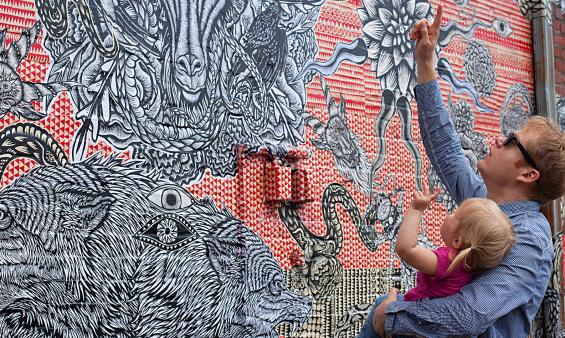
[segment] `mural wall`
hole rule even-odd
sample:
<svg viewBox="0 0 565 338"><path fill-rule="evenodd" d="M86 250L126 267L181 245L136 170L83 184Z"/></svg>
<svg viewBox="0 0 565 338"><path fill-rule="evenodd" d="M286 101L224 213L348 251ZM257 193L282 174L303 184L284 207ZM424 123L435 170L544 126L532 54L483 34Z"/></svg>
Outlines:
<svg viewBox="0 0 565 338"><path fill-rule="evenodd" d="M0 201L0 337L271 337L286 336L353 337L368 314L375 296L394 286L404 290L414 285L414 271L394 256L394 244L402 215L415 189L442 185L427 161L418 130L414 96L415 62L407 32L422 17L432 21L438 1L416 0L51 0L0 0L0 166L2 173ZM465 153L473 167L487 153L491 137L516 130L533 111L533 68L530 18L549 6L547 1L440 1L445 7L437 55L440 83ZM446 213L456 208L452 197L443 192L424 220L420 241L430 247L440 245L439 226Z"/></svg>

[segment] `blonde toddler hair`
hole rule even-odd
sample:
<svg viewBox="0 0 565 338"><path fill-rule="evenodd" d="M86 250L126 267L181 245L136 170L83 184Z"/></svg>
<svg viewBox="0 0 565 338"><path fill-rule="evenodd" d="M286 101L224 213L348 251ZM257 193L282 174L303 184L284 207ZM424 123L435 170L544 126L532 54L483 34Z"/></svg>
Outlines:
<svg viewBox="0 0 565 338"><path fill-rule="evenodd" d="M494 201L484 198L471 198L464 201L458 209L459 215L459 225L455 232L462 238L462 248L449 266L447 272L451 271L462 263L467 271L475 274L498 265L503 258L515 242L515 232L514 227L510 220L506 215Z"/></svg>

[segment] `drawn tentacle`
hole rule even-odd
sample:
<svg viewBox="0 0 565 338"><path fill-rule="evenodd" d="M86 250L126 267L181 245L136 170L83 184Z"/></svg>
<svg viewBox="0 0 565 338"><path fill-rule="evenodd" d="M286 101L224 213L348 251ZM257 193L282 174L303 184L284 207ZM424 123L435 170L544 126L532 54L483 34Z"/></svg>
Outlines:
<svg viewBox="0 0 565 338"><path fill-rule="evenodd" d="M410 103L408 99L404 96L398 99L396 104L398 109L401 121L401 128L402 138L404 141L407 148L411 154L415 162L415 173L417 189L421 191L423 190L422 175L422 159L419 151L416 144L414 142L412 136L412 113Z"/></svg>
<svg viewBox="0 0 565 338"><path fill-rule="evenodd" d="M0 132L0 177L10 162L18 158L23 157L33 159L42 165L65 166L68 162L67 155L57 140L44 129L33 124L29 123L18 123L7 127Z"/></svg>
<svg viewBox="0 0 565 338"><path fill-rule="evenodd" d="M279 208L279 215L293 236L302 248L315 241L318 244L325 243L323 246L325 250L335 249L334 252L338 253L342 246L343 232L341 223L337 214L336 207L338 203L342 205L351 217L352 221L356 228L363 243L370 251L375 252L381 244L387 241L386 231L393 231L401 220L400 218L393 220L393 224L387 224L383 227L385 233L381 233L377 232L375 226L378 221L385 223L389 221L378 216L378 210L368 211L364 217L362 217L354 199L344 187L336 183L331 183L324 191L322 201L322 212L327 228L325 236L319 236L312 233L305 227L301 221L296 208L286 204ZM402 193L402 187L394 193Z"/></svg>
<svg viewBox="0 0 565 338"><path fill-rule="evenodd" d="M324 218L327 227L325 234L321 236L313 233L304 225L300 218L298 211L298 206L291 203L286 203L279 208L279 215L285 224L287 228L300 247L304 250L311 246L315 246L317 253L337 255L341 250L343 242L343 233L341 224L335 211L335 203L328 202L329 205L322 205ZM325 189L324 194L323 201L327 201L333 199L335 194L335 188L331 185ZM361 216L357 210L358 220Z"/></svg>
<svg viewBox="0 0 565 338"><path fill-rule="evenodd" d="M395 111L396 100L394 92L388 89L384 89L382 93L381 106L381 115L377 118L376 123L376 133L378 144L378 152L376 157L374 161L371 166L371 172L372 176L384 164L386 157L386 141L385 137L387 127Z"/></svg>
<svg viewBox="0 0 565 338"><path fill-rule="evenodd" d="M281 219L289 231L291 235L295 240L301 249L304 250L310 245L312 244L312 239L315 235L310 232L303 223L300 218L298 211L299 209L297 205L290 203L284 203L278 210Z"/></svg>
<svg viewBox="0 0 565 338"><path fill-rule="evenodd" d="M440 31L440 35L438 41L438 47L444 48L450 43L453 38L457 36L461 36L465 40L470 40L474 34L477 28L481 27L486 28L490 28L492 24L489 24L477 19L469 27L465 28L461 27L457 21L450 21L447 25L443 26Z"/></svg>
<svg viewBox="0 0 565 338"><path fill-rule="evenodd" d="M341 250L343 239L343 229L335 208L336 203L341 203L348 212L354 224L358 224L362 223L361 215L354 200L346 189L341 185L333 183L333 184L328 185L324 191L322 199L322 211L324 220L327 226L326 238L337 238L341 239L337 243L337 253Z"/></svg>
<svg viewBox="0 0 565 338"><path fill-rule="evenodd" d="M293 278L299 287L303 288L307 285L310 291L315 299L323 299L332 295L335 288L341 280L343 269L341 263L336 257L342 248L343 238L343 234L340 222L336 215L327 216L327 208L324 208L324 219L327 225L327 229L325 234L321 236L313 233L303 224L298 214L298 206L290 203L285 203L279 209L279 214L292 236L297 242L304 253L304 263L295 265L292 270ZM324 200L331 198L327 196L334 195L331 186L324 191ZM335 209L330 211L335 214Z"/></svg>

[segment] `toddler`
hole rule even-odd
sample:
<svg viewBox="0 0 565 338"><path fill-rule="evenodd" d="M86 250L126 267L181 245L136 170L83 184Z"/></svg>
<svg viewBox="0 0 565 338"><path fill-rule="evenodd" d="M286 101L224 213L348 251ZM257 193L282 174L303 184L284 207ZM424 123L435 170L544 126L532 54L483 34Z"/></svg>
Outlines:
<svg viewBox="0 0 565 338"><path fill-rule="evenodd" d="M404 301L415 301L425 298L445 297L457 293L462 287L470 282L475 274L495 266L500 262L515 242L515 231L511 222L494 201L483 198L471 198L466 200L458 207L454 213L447 216L441 228L440 233L445 246L434 250L430 250L418 245L417 240L421 218L423 213L438 193L430 194L426 188L424 192L416 191L410 207L407 211L400 227L396 243L396 253L408 264L418 270L417 277L417 286L407 292L404 296Z"/></svg>

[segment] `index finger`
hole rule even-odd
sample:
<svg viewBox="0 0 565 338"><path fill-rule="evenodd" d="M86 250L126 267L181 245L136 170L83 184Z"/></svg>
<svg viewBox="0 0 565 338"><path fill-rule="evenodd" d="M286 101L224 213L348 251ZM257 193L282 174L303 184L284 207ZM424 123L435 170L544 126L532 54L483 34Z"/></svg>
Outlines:
<svg viewBox="0 0 565 338"><path fill-rule="evenodd" d="M424 195L428 196L429 194L429 189L427 185L424 185L423 187L423 191Z"/></svg>
<svg viewBox="0 0 565 338"><path fill-rule="evenodd" d="M440 31L439 30L441 23L443 8L441 4L439 4L437 9L434 21L431 27L434 30Z"/></svg>

